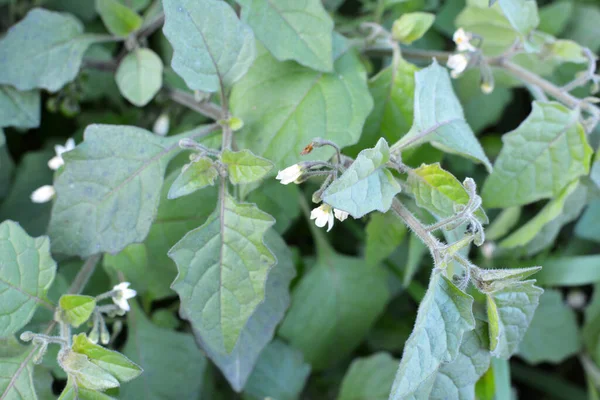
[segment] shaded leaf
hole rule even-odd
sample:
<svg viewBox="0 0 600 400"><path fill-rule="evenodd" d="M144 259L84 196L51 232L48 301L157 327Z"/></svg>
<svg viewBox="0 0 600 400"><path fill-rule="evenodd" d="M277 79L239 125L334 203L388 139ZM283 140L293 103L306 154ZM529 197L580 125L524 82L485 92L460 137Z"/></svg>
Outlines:
<svg viewBox="0 0 600 400"><path fill-rule="evenodd" d="M279 234L283 234L300 214L300 207L297 199L300 194L297 185L283 185L275 180L266 180L258 190L254 190L248 197L248 201L254 203L262 210L269 210L269 213L275 218L276 222L274 228Z"/></svg>
<svg viewBox="0 0 600 400"><path fill-rule="evenodd" d="M365 257L368 264L374 266L378 264L392 254L402 242L407 233L407 229L402 220L393 212L389 212L384 214L380 213L376 213L372 215L366 227L366 244Z"/></svg>
<svg viewBox="0 0 600 400"><path fill-rule="evenodd" d="M358 358L353 361L345 375L341 385L337 400L387 400L392 386L396 370L397 370L398 361L394 359L387 353L382 352L363 358Z"/></svg>
<svg viewBox="0 0 600 400"><path fill-rule="evenodd" d="M0 88L0 128L5 127L12 126L20 128L33 128L38 127L40 123L41 105L41 98L39 90L25 91L27 92L19 91L8 85L2 85Z"/></svg>

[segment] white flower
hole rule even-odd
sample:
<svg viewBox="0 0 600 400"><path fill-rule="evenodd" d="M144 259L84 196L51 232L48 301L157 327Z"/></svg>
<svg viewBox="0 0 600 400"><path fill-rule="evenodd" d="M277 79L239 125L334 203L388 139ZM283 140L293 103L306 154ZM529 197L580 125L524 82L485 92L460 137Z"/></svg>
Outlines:
<svg viewBox="0 0 600 400"><path fill-rule="evenodd" d="M463 72L464 72L467 67L469 61L467 57L463 54L454 54L449 57L447 62L447 66L452 70L450 75L454 78L456 78Z"/></svg>
<svg viewBox="0 0 600 400"><path fill-rule="evenodd" d="M30 197L33 203L45 203L49 201L54 197L56 193L55 188L51 185L44 185L33 192Z"/></svg>
<svg viewBox="0 0 600 400"><path fill-rule="evenodd" d="M322 204L322 205L312 210L311 213L310 220L315 219L315 225L321 228L328 224L328 233L332 229L334 222L334 216L333 211L331 206L327 204Z"/></svg>
<svg viewBox="0 0 600 400"><path fill-rule="evenodd" d="M48 167L53 170L58 170L63 164L64 166L64 161L62 157L63 154L75 148L75 143L73 139L69 138L65 144L65 146L59 145L55 145L55 150L56 156L51 159L48 163Z"/></svg>
<svg viewBox="0 0 600 400"><path fill-rule="evenodd" d="M463 28L459 28L453 35L453 41L455 42L458 51L476 51L476 49L470 42L473 36L469 33L465 32Z"/></svg>
<svg viewBox="0 0 600 400"><path fill-rule="evenodd" d="M295 164L278 172L276 179L279 180L282 184L286 185L290 183L295 182L299 179L303 172L303 171L299 164Z"/></svg>
<svg viewBox="0 0 600 400"><path fill-rule="evenodd" d="M130 283L128 282L123 282L113 287L113 291L112 300L121 310L125 311L129 311L130 307L127 300L132 298L136 296L137 292L135 290L129 289Z"/></svg>
<svg viewBox="0 0 600 400"><path fill-rule="evenodd" d="M343 221L347 219L349 215L349 213L338 209L334 209L334 214L336 218L340 221Z"/></svg>
<svg viewBox="0 0 600 400"><path fill-rule="evenodd" d="M167 113L162 113L156 120L153 126L153 132L158 135L162 136L166 136L168 134L170 126L170 121L169 117Z"/></svg>

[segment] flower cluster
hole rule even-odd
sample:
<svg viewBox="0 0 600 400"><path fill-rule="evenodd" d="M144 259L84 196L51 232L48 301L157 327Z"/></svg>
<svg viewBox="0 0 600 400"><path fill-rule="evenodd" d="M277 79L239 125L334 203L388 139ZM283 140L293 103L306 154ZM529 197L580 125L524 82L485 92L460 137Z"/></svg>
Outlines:
<svg viewBox="0 0 600 400"><path fill-rule="evenodd" d="M459 28L453 35L453 40L459 53L451 55L448 59L447 65L451 70L451 77L456 78L466 70L468 66L470 58L469 53L478 50L470 43L473 37L471 33L465 32L463 28Z"/></svg>
<svg viewBox="0 0 600 400"><path fill-rule="evenodd" d="M54 149L56 154L53 158L48 161L48 167L52 170L56 171L64 165L64 161L62 157L63 154L74 149L75 147L75 143L73 139L69 138L64 146L60 145L55 145ZM51 200L55 196L56 192L54 186L50 185L43 185L32 193L30 197L33 203L45 203Z"/></svg>

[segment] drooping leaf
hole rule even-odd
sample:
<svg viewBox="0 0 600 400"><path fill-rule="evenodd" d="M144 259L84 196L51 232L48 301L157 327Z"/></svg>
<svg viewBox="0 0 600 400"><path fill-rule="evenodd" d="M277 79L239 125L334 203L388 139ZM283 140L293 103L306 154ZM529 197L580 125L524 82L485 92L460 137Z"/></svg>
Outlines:
<svg viewBox="0 0 600 400"><path fill-rule="evenodd" d="M168 198L171 199L175 199L192 193L207 186L213 186L215 179L220 175L215 167L213 160L207 157L200 157L183 166L179 175L175 180L169 189Z"/></svg>
<svg viewBox="0 0 600 400"><path fill-rule="evenodd" d="M465 333L475 329L475 322L472 312L473 298L464 293L445 277L440 274L432 273L428 290L420 305L415 326L411 335L405 344L402 358L394 382L389 400L412 399L427 399L433 388L436 377L436 373L444 364L452 362L457 358Z"/></svg>
<svg viewBox="0 0 600 400"><path fill-rule="evenodd" d="M368 357L355 359L350 366L343 379L337 400L387 400L392 386L395 374L397 369L398 361L394 359L387 353L381 352L372 355Z"/></svg>
<svg viewBox="0 0 600 400"><path fill-rule="evenodd" d="M115 76L117 84L122 95L133 104L139 107L144 106L150 102L162 87L162 82L163 64L159 56L151 50L146 48L138 48L126 56L120 63Z"/></svg>
<svg viewBox="0 0 600 400"><path fill-rule="evenodd" d="M402 148L409 148L427 142L447 152L454 153L479 161L491 172L492 168L490 163L482 148L465 119L461 105L453 91L449 75L447 70L434 61L432 65L415 73L414 121L410 131L395 145Z"/></svg>
<svg viewBox="0 0 600 400"><path fill-rule="evenodd" d="M494 167L494 171L488 178L483 186L482 195L485 207L507 207L527 204L542 199L557 196L570 182L589 172L592 151L589 145L583 128L578 120L578 112L570 110L557 102L541 102L535 101L530 115L517 129L503 136L504 145Z"/></svg>
<svg viewBox="0 0 600 400"><path fill-rule="evenodd" d="M50 244L47 236L35 238L30 237L17 223L9 220L0 223L0 337L5 337L13 334L29 322L39 304L52 310L52 305L46 298L47 293L54 279L56 271L56 264L50 255Z"/></svg>
<svg viewBox="0 0 600 400"><path fill-rule="evenodd" d="M121 398L134 400L141 399L153 400L164 399L168 400L198 398L202 387L201 377L207 366L207 360L198 350L192 335L161 328L149 321L137 304L133 303L132 309L128 314L128 339L123 350L124 354L143 368L144 372L136 379L123 385L120 390Z"/></svg>
<svg viewBox="0 0 600 400"><path fill-rule="evenodd" d="M228 354L223 347L209 347L196 330L196 339L208 356L219 368L235 391L240 392L245 385L262 351L274 336L275 329L283 317L289 305L290 300L289 287L291 281L296 275L291 253L282 239L271 230L265 237L265 242L277 258L277 263L269 273L265 290L265 300L257 308L255 312L250 318L242 331L239 339L232 352Z"/></svg>
<svg viewBox="0 0 600 400"><path fill-rule="evenodd" d="M270 0L237 0L242 6L241 17L252 29L256 36L270 52L280 61L294 60L305 66L317 70L327 72L331 71L333 67L332 44L333 21L324 8L320 0L295 1L291 0L276 1Z"/></svg>
<svg viewBox="0 0 600 400"><path fill-rule="evenodd" d="M390 160L390 154L388 144L382 137L374 148L362 150L349 168L325 190L322 197L323 201L329 204L333 207L347 212L355 218L359 218L370 212L377 210L383 212L389 211L394 196L402 190L390 171L385 168L386 163Z"/></svg>
<svg viewBox="0 0 600 400"><path fill-rule="evenodd" d="M279 62L259 44L257 58L249 72L233 89L230 102L233 114L244 120L244 127L236 138L240 147L249 149L255 154L271 160L279 170L301 160L300 152L315 136L333 141L342 147L355 143L360 136L364 122L372 107L372 101L367 89L365 72L359 60L342 37L334 35L334 71L330 73L322 73L310 70L293 62ZM333 154L333 149L319 148L303 159L322 159Z"/></svg>
<svg viewBox="0 0 600 400"><path fill-rule="evenodd" d="M182 311L209 347L224 348L228 354L233 350L245 325L265 296L265 285L270 268L276 263L276 259L264 243L263 235L274 222L272 217L250 204L239 204L228 194L220 199L215 211L202 226L189 232L169 252L169 256L176 262L179 273L171 287L179 294L182 305Z"/></svg>
<svg viewBox="0 0 600 400"><path fill-rule="evenodd" d="M164 0L165 22L163 32L170 42L174 51L172 62L172 67L185 81L189 88L208 92L218 91L220 87L229 87L247 73L255 57L255 47L254 36L251 29L239 21L233 9L225 2L217 0Z"/></svg>
<svg viewBox="0 0 600 400"><path fill-rule="evenodd" d="M226 149L221 153L221 161L228 166L229 178L233 184L247 183L251 183L261 179L272 169L273 163L266 159L255 155L250 150L246 149L236 152Z"/></svg>
<svg viewBox="0 0 600 400"><path fill-rule="evenodd" d="M33 379L34 366L33 361L33 356L35 355L36 347L24 348L17 344L19 353L5 357L3 354L0 360L0 398L9 400L18 399L27 399L38 400L35 389Z"/></svg>
<svg viewBox="0 0 600 400"><path fill-rule="evenodd" d="M402 242L408 230L402 220L398 218L396 214L391 211L386 213L374 213L366 227L366 245L365 256L367 263L372 266L377 265L391 255Z"/></svg>
<svg viewBox="0 0 600 400"><path fill-rule="evenodd" d="M579 352L581 347L580 335L578 330L577 317L574 311L563 302L561 292L556 290L548 289L540 297L539 304L528 329L519 346L518 354L527 361L532 364L544 362L560 363L565 359Z"/></svg>
<svg viewBox="0 0 600 400"><path fill-rule="evenodd" d="M292 305L279 330L279 334L290 342L292 346L301 350L307 362L316 370L321 370L346 357L362 340L384 308L390 296L386 272L378 266L367 268L362 260L330 253L321 257L297 285L292 296Z"/></svg>
<svg viewBox="0 0 600 400"><path fill-rule="evenodd" d="M95 7L103 22L109 32L116 36L125 37L139 29L142 25L143 20L137 13L121 2L117 0L95 0Z"/></svg>
<svg viewBox="0 0 600 400"><path fill-rule="evenodd" d="M515 353L528 328L539 301L539 298L543 292L541 288L534 286L535 280L516 282L509 286L499 291L487 295L487 311L489 323L490 350L492 355L500 358L507 359Z"/></svg>
<svg viewBox="0 0 600 400"><path fill-rule="evenodd" d="M301 352L279 340L276 339L263 350L253 371L248 380L244 393L248 394L251 399L261 400L269 397L280 400L297 400L299 397L310 373L311 366L305 363Z"/></svg>
<svg viewBox="0 0 600 400"><path fill-rule="evenodd" d="M0 40L0 83L12 85L19 90L25 91L37 88L43 88L54 93L74 79L79 71L84 53L91 44L100 39L96 36L83 34L83 25L71 15L53 12L38 8L33 8L24 19L12 27L5 37Z"/></svg>
<svg viewBox="0 0 600 400"><path fill-rule="evenodd" d="M0 88L0 128L5 127L12 126L20 128L34 128L40 125L41 103L40 90L19 91L8 85L2 85Z"/></svg>
<svg viewBox="0 0 600 400"><path fill-rule="evenodd" d="M89 319L96 306L96 302L94 297L81 295L63 295L59 300L60 311L59 309L60 320L77 328L78 327Z"/></svg>

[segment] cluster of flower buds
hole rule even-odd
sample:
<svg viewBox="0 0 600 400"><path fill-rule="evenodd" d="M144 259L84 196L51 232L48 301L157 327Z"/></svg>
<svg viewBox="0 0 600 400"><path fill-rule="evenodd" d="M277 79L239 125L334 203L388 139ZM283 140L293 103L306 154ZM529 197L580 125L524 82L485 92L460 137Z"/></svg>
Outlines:
<svg viewBox="0 0 600 400"><path fill-rule="evenodd" d="M456 45L457 52L449 57L447 61L447 65L451 70L451 77L458 78L471 64L478 64L480 68L481 78L481 82L480 86L483 93L488 94L492 92L494 88L494 81L492 72L490 67L480 55L478 48L474 46L472 42L475 36L471 32L466 32L463 28L459 28L453 35L453 40Z"/></svg>
<svg viewBox="0 0 600 400"><path fill-rule="evenodd" d="M64 146L60 145L55 145L54 149L56 154L53 158L48 161L48 166L51 170L56 171L64 165L64 161L62 155L67 152L73 150L75 147L75 143L73 139L69 138ZM32 192L30 197L33 203L45 203L53 199L56 193L54 186L50 185L44 185Z"/></svg>

